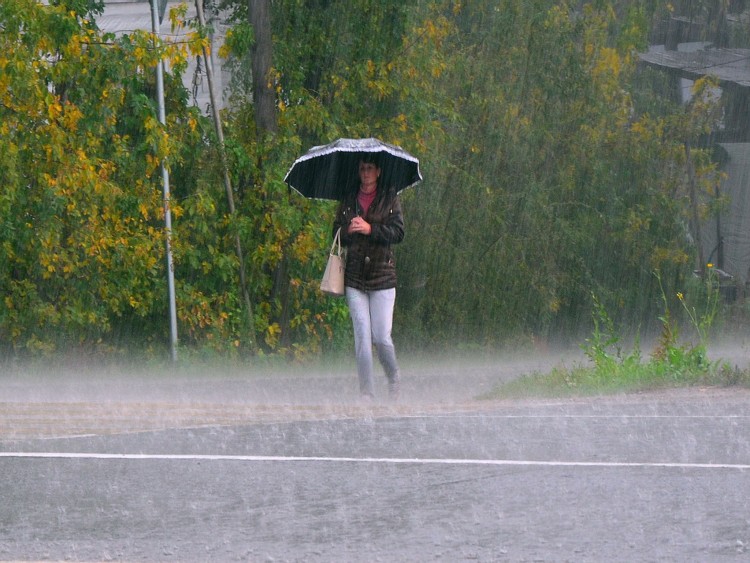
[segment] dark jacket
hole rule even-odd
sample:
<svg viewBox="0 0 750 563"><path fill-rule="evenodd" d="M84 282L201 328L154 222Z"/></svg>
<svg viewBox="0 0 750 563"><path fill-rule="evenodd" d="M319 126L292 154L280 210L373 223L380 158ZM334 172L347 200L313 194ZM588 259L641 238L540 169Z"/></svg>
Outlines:
<svg viewBox="0 0 750 563"><path fill-rule="evenodd" d="M371 225L372 231L369 236L347 233L347 228L353 217L361 215L362 210L358 203L356 190L340 204L334 223L333 233L341 226L341 240L347 251L345 275L345 285L363 291L369 291L395 288L397 280L394 255L391 245L399 243L404 239L404 224L400 200L394 192L378 188L378 192L367 213L363 218Z"/></svg>

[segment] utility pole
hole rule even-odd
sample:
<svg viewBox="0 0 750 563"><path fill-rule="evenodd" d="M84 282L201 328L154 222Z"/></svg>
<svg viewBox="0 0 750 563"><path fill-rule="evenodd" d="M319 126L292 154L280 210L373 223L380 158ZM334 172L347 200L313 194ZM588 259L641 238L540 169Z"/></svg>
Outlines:
<svg viewBox="0 0 750 563"><path fill-rule="evenodd" d="M172 251L172 233L170 199L169 173L165 162L161 161L161 167L163 186L163 200L165 219L165 239L167 263L167 272L170 312L170 331L171 359L174 364L177 360L177 345L178 341L174 273L174 265ZM164 94L163 61L159 58L156 67L158 110L160 123L164 126L166 122ZM154 48L157 48L157 41L159 26L166 4L166 0L150 0L153 38ZM157 1L161 5L157 8Z"/></svg>

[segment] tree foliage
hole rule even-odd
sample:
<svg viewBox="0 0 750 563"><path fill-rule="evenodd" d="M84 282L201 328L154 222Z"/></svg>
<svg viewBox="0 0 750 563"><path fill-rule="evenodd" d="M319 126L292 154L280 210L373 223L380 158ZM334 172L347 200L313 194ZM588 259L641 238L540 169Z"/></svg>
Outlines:
<svg viewBox="0 0 750 563"><path fill-rule="evenodd" d="M180 340L188 347L222 353L283 353L301 358L348 340L349 326L344 302L323 297L317 289L330 239L333 204L303 200L282 182L289 165L308 147L342 137L375 136L402 146L419 157L426 180L403 195L408 237L397 251L400 279L396 328L401 342L419 346L464 340L484 343L572 334L590 318L592 292L624 322L647 322L659 292L652 272L677 281L694 267L694 250L687 235L695 229L691 188L710 191L719 179L702 140L716 118L709 82L700 82L690 106L654 101L636 64L657 8L650 2L507 0L492 3L451 0L279 0L270 3L274 56L265 84L275 93L276 128L257 127L250 57L255 36L246 2L225 1L234 21L221 52L232 72L232 92L223 120L237 213L229 214L222 187L219 148L209 121L191 107L181 80L186 60L206 46L205 30L194 30L186 44L154 43L149 33L134 33L118 38L102 35L88 18L101 6L88 1L43 5L33 0L0 3L0 290L0 340L8 351L50 351L67 342L92 349L126 349L128 339L157 351L168 336L160 163L168 163L173 185L174 240ZM158 57L168 58L166 127L156 119L153 67ZM241 238L254 316L250 327L242 310L233 240ZM184 10L172 13L174 25L184 25Z"/></svg>
<svg viewBox="0 0 750 563"><path fill-rule="evenodd" d="M52 350L64 344L108 351L131 332L144 346L157 346L164 335L162 319L166 319L163 216L158 165L165 158L178 172L191 162L188 155L200 146L199 116L189 105L179 79L172 75L167 78L169 133L158 123L155 109L153 69L158 57L168 57L178 70L188 55L186 48L161 45L154 50L151 35L137 32L119 39L101 34L90 20L73 5L58 4L46 6L31 0L21 0L0 5L2 101L0 105L2 202L0 210L2 229L0 284L4 298L0 314L1 343L12 351ZM181 287L183 302L181 317L188 335L195 332L198 289L185 280ZM173 203L175 215L198 215L202 223L211 217L191 199ZM183 262L189 262L196 252L191 238L179 240L177 247ZM178 195L201 197L184 183Z"/></svg>
<svg viewBox="0 0 750 563"><path fill-rule="evenodd" d="M452 58L441 81L441 96L455 101L461 118L446 127L448 142L438 149L424 194L407 209L420 236L406 249L407 287L424 289L409 291L409 326L446 339L466 337L482 342L561 337L578 341L577 330L588 330L592 292L599 294L628 326L646 325L654 319L653 306L658 293L651 274L658 269L677 282L693 265L686 229L688 214L684 142L702 132L710 107L673 108L663 116L642 113L633 100L637 50L645 44L647 14L632 3L625 9L608 2L589 3L525 2L508 0L497 5L465 4L455 17L455 32L445 45ZM700 174L708 187L718 179L704 151L694 151L705 165Z"/></svg>

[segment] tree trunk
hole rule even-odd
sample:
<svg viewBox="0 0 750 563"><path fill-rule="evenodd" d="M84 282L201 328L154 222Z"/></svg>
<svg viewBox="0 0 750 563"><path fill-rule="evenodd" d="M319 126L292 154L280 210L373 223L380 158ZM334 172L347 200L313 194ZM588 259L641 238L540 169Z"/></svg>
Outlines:
<svg viewBox="0 0 750 563"><path fill-rule="evenodd" d="M253 27L255 40L251 49L253 89L254 104L256 117L256 130L259 135L265 133L275 133L277 129L275 110L275 95L273 86L270 82L270 72L273 54L271 24L271 0L248 0L249 14L250 23Z"/></svg>
<svg viewBox="0 0 750 563"><path fill-rule="evenodd" d="M704 256L702 241L702 232L698 206L697 183L694 165L692 158L690 143L685 143L684 147L685 149L687 173L690 200L694 233L697 247L697 269L700 270L701 274L705 272L706 264Z"/></svg>
<svg viewBox="0 0 750 563"><path fill-rule="evenodd" d="M275 93L270 74L273 53L271 19L271 0L248 0L249 19L254 31L254 42L251 48L251 63L253 87L253 103L255 114L256 133L259 143L263 143L263 137L267 134L275 134L277 129ZM280 299L281 310L277 320L281 329L280 345L287 348L290 344L289 315L289 295L290 287L286 267L288 260L289 245L284 245L283 255L274 271L270 302ZM258 167L262 168L262 162L258 162Z"/></svg>
<svg viewBox="0 0 750 563"><path fill-rule="evenodd" d="M236 212L229 168L226 153L223 130L214 83L212 65L207 47L202 48L208 82L212 114L216 132L222 164L225 189L230 216L234 222L236 218ZM250 338L250 349L255 351L256 343L256 337L254 329L254 316L252 303L248 288L245 260L239 233L235 233L235 249L239 264L239 271L240 291L244 302ZM203 0L194 0L201 29L205 29L206 25L203 9Z"/></svg>

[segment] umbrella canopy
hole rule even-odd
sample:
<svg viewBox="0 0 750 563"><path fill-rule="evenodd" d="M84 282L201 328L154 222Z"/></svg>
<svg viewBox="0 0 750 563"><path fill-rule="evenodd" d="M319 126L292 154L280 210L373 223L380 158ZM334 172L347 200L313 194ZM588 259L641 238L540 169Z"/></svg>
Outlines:
<svg viewBox="0 0 750 563"><path fill-rule="evenodd" d="M363 156L375 153L378 165L381 170L380 184L394 189L399 192L422 181L418 160L398 146L386 143L375 138L365 139L340 139L330 144L314 147L295 161L286 176L284 181L303 196L316 199L341 200L351 190L355 189L359 184L359 163Z"/></svg>

